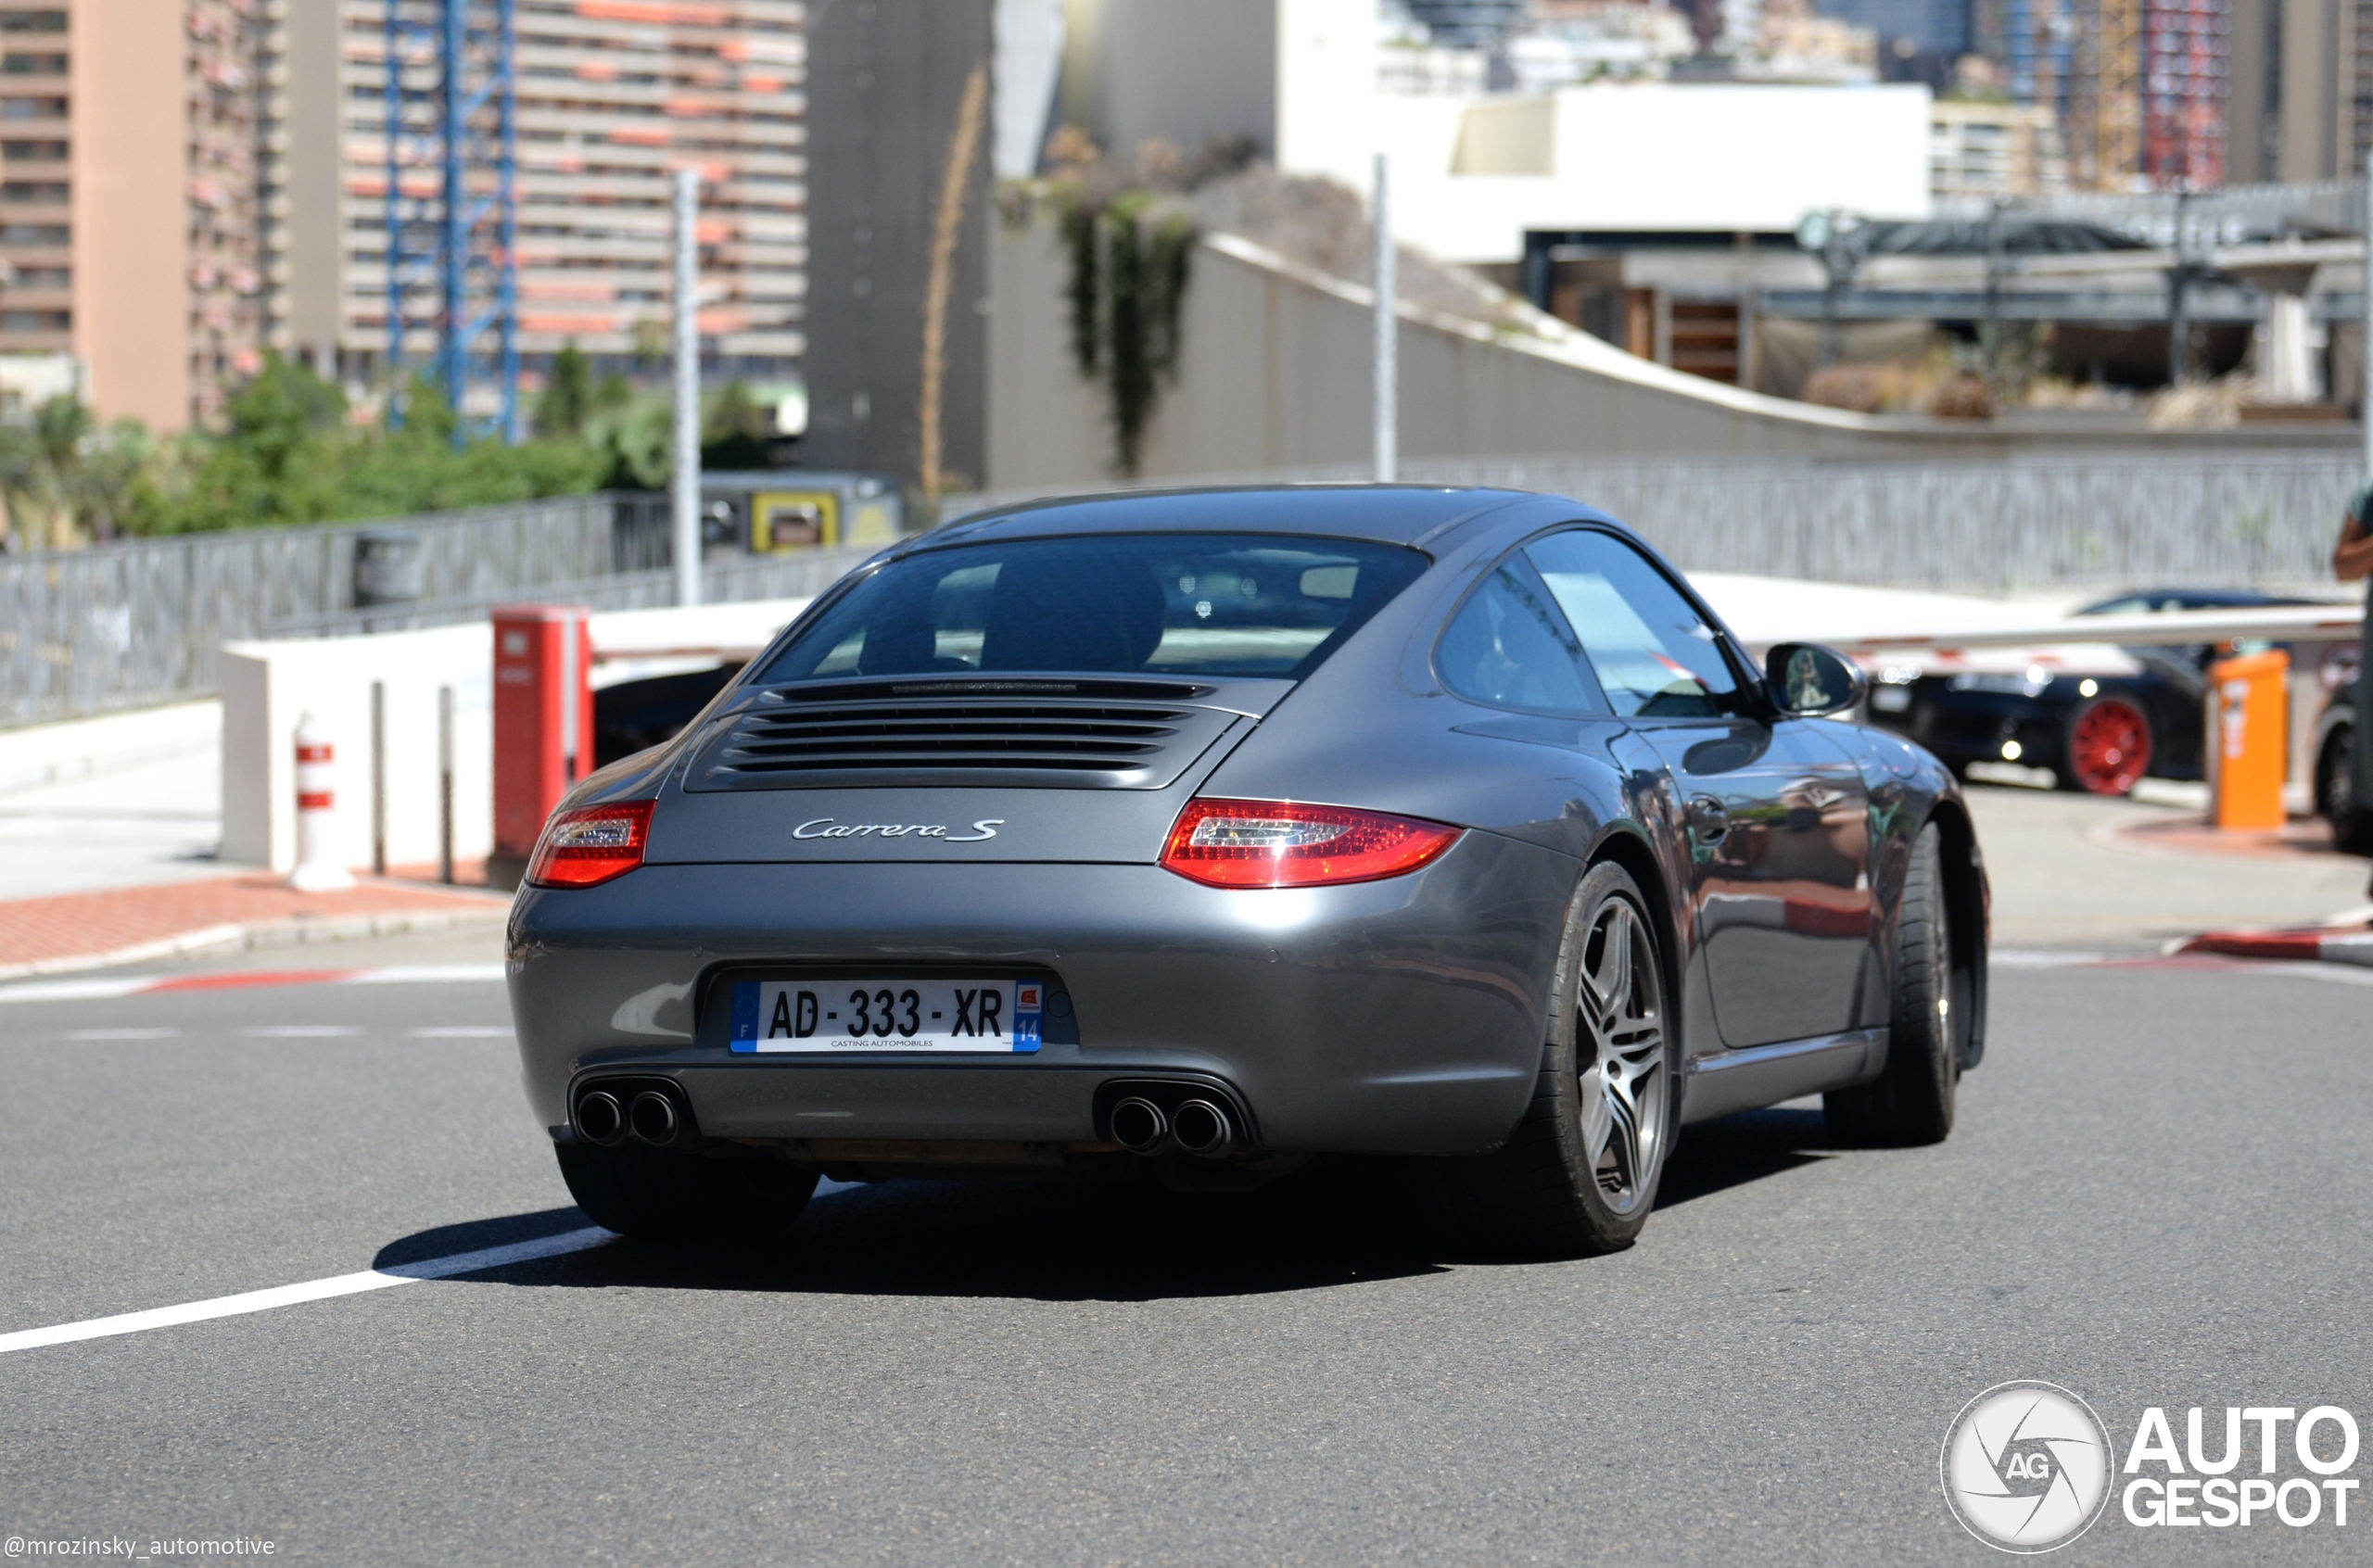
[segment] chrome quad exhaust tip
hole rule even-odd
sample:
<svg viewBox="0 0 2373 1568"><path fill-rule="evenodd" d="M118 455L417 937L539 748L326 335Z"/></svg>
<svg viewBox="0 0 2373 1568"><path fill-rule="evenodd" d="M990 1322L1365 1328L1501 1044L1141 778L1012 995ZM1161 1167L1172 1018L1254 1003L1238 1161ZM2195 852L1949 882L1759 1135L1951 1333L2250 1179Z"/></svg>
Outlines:
<svg viewBox="0 0 2373 1568"><path fill-rule="evenodd" d="M1171 1115L1171 1133L1178 1147L1188 1154L1206 1158L1220 1158L1235 1151L1238 1139L1234 1120L1226 1109L1210 1099L1195 1098L1182 1102Z"/></svg>
<svg viewBox="0 0 2373 1568"><path fill-rule="evenodd" d="M628 1131L627 1109L615 1095L598 1088L578 1097L576 1108L577 1132L588 1141L601 1146L614 1146L625 1140Z"/></svg>
<svg viewBox="0 0 2373 1568"><path fill-rule="evenodd" d="M683 1121L671 1096L657 1090L646 1090L635 1095L628 1110L628 1127L638 1140L649 1145L665 1147L674 1144L681 1133Z"/></svg>
<svg viewBox="0 0 2373 1568"><path fill-rule="evenodd" d="M1115 1103L1110 1114L1110 1124L1113 1140L1130 1153L1149 1157L1161 1151L1172 1134L1170 1118L1159 1105L1144 1097L1133 1096Z"/></svg>

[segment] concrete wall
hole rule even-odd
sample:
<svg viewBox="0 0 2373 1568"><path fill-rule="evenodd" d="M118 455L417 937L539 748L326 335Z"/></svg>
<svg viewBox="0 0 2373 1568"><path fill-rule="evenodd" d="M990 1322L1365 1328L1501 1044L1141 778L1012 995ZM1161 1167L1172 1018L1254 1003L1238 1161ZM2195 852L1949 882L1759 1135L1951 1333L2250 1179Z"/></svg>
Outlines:
<svg viewBox="0 0 2373 1568"><path fill-rule="evenodd" d="M335 840L343 864L361 869L371 862L371 685L385 684L388 853L391 866L425 866L438 859L439 828L438 689L445 684L455 688L455 854L463 860L484 857L492 846L492 649L490 626L480 624L364 637L226 643L220 657L223 860L286 870L295 866L294 738L301 717L309 714L334 746ZM717 665L720 658L747 659L812 601L802 598L596 614L590 619L596 686Z"/></svg>
<svg viewBox="0 0 2373 1568"><path fill-rule="evenodd" d="M185 123L185 58L182 7L172 0L75 0L70 18L71 234L75 351L87 368L86 394L103 421L132 415L159 430L180 430L188 424L191 407Z"/></svg>
<svg viewBox="0 0 2373 1568"><path fill-rule="evenodd" d="M1403 303L1400 336L1401 449L1405 456L1747 455L1902 457L1974 455L2001 449L1993 433L1924 420L1853 415L1742 391L1643 361L1579 332L1554 342L1498 335L1478 323L1436 316ZM1196 248L1183 313L1179 375L1161 395L1144 446L1142 475L1201 475L1363 461L1370 454L1371 292L1313 272L1232 237L1212 236ZM1063 259L1048 229L999 230L992 267L989 484L996 488L1095 483L1110 477L1110 445L1100 388L1081 379L1069 354Z"/></svg>
<svg viewBox="0 0 2373 1568"><path fill-rule="evenodd" d="M1065 60L1060 114L1109 150L1126 158L1147 138L1164 137L1190 154L1211 137L1251 136L1263 158L1276 156L1278 0L1068 0Z"/></svg>
<svg viewBox="0 0 2373 1568"><path fill-rule="evenodd" d="M491 630L484 624L363 638L225 644L218 661L222 714L222 859L287 870L296 863L294 740L300 719L309 713L334 745L335 839L342 864L362 868L372 862L370 687L374 679L386 684L387 825L390 865L429 865L438 859L439 826L438 693L441 684L456 688L455 854L463 860L484 857L491 848Z"/></svg>
<svg viewBox="0 0 2373 1568"><path fill-rule="evenodd" d="M206 700L0 732L0 796L196 755L220 746L221 710L219 702Z"/></svg>

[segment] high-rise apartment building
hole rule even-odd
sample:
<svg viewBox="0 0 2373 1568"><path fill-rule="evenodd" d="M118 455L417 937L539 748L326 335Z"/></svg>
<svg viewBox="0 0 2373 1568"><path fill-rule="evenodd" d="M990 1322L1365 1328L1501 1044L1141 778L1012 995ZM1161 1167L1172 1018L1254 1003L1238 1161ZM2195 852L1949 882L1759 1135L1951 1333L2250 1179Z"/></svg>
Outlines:
<svg viewBox="0 0 2373 1568"><path fill-rule="evenodd" d="M2202 190L2222 187L2226 179L2227 107L2229 25L2227 0L2147 0L2143 7L2141 89L2142 101L2141 176L2153 188Z"/></svg>
<svg viewBox="0 0 2373 1568"><path fill-rule="evenodd" d="M2226 180L2228 93L2234 51L2231 34L2232 0L1988 0L1979 10L1981 48L2001 64L2003 80L2016 101L2051 109L2061 120L2072 182L2080 188L2117 191L2212 189Z"/></svg>
<svg viewBox="0 0 2373 1568"><path fill-rule="evenodd" d="M804 349L806 275L806 6L795 0L516 0L519 345L530 369L568 344L618 366L664 364L670 307L671 171L692 163L704 174L699 231L704 358L711 373L764 381L793 376ZM275 167L273 251L275 346L358 385L379 379L388 349L386 287L386 18L381 0L299 0L311 13L290 17L285 38L286 157ZM406 359L424 368L429 359L425 335ZM404 171L407 190L434 171Z"/></svg>
<svg viewBox="0 0 2373 1568"><path fill-rule="evenodd" d="M71 356L87 396L104 419L131 415L166 431L218 417L229 386L259 364L263 294L256 160L260 130L259 44L266 24L261 0L23 0L0 6L0 254L12 274L0 291L0 355Z"/></svg>

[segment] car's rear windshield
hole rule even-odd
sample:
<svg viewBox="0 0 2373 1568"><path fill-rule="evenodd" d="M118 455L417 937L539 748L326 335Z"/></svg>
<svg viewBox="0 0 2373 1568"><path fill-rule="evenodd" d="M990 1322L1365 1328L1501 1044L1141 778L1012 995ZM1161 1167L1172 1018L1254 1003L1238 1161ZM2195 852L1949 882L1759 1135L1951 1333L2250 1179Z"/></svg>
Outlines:
<svg viewBox="0 0 2373 1568"><path fill-rule="evenodd" d="M1275 535L1142 534L992 541L922 550L888 564L856 587L791 640L758 677L767 684L867 677L1027 671L1242 678L1301 678L1424 569L1428 559L1411 549L1377 543Z"/></svg>

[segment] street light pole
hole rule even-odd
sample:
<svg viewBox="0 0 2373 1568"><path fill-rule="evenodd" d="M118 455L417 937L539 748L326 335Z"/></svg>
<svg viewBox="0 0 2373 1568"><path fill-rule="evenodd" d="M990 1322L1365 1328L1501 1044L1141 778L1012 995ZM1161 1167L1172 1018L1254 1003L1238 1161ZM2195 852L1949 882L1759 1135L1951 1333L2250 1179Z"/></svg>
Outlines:
<svg viewBox="0 0 2373 1568"><path fill-rule="evenodd" d="M674 197L674 423L672 502L673 555L678 605L692 606L701 601L701 526L700 381L696 247L699 172L690 167L676 170Z"/></svg>
<svg viewBox="0 0 2373 1568"><path fill-rule="evenodd" d="M1375 285L1374 476L1377 483L1393 483L1397 476L1397 253L1390 222L1388 156L1379 152L1375 158L1375 183L1372 219L1374 257L1372 272Z"/></svg>
<svg viewBox="0 0 2373 1568"><path fill-rule="evenodd" d="M2360 423L2365 469L2373 474L2373 157L2369 157L2360 178L2361 231L2366 247L2360 272Z"/></svg>
<svg viewBox="0 0 2373 1568"><path fill-rule="evenodd" d="M2168 273L2169 301L2169 376L2171 387L2183 386L2189 378L2189 324L2187 314L2187 295L2190 262L2187 243L2189 191L2176 194L2172 247L2173 263Z"/></svg>
<svg viewBox="0 0 2373 1568"><path fill-rule="evenodd" d="M1984 375L1989 392L1999 400L2002 394L2001 343L2002 336L2001 300L2003 266L2002 198L1999 195L1990 198L1986 221L1986 315L1983 326Z"/></svg>
<svg viewBox="0 0 2373 1568"><path fill-rule="evenodd" d="M1850 262L1844 241L1842 211L1832 208L1827 216L1821 250L1825 278L1818 356L1818 364L1824 367L1837 363L1841 351L1840 310Z"/></svg>

